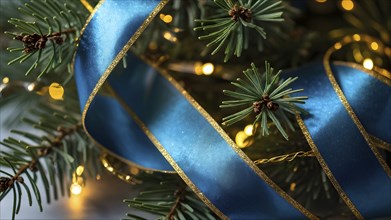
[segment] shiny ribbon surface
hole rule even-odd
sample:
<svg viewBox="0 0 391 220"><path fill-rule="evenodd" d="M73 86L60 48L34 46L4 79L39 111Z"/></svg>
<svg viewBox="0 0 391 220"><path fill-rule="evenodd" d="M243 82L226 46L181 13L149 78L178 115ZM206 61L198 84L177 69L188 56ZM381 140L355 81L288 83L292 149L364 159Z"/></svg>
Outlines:
<svg viewBox="0 0 391 220"><path fill-rule="evenodd" d="M293 83L293 88L303 88L310 97L303 106L310 114L302 119L298 117L299 123L312 149L315 153L323 168L342 198L356 217L360 219L391 216L391 179L389 175L389 168L381 165L383 159L377 153L372 151L364 136L360 132L358 127L352 119L333 86L323 65L318 63L287 73L293 75L299 75L300 79ZM369 133L378 135L384 140L389 141L391 136L391 88L387 79L380 80L369 74L369 71L352 67L352 65L342 64L332 66L330 74L334 76L339 87L353 109L358 118Z"/></svg>
<svg viewBox="0 0 391 220"><path fill-rule="evenodd" d="M127 55L128 68L115 67L138 37L167 1L149 0L107 0L99 3L92 14L83 32L75 58L74 67L85 129L97 143L119 157L143 169L168 173L177 172L193 191L221 218L242 219L290 219L317 218L289 196L267 177L232 141L209 115L164 71L158 71L131 54ZM302 86L311 98L305 106L312 114L305 119L305 124L325 161L342 188L365 217L370 217L374 213L391 214L384 210L381 203L391 201L380 191L390 190L390 180L378 160L357 131L355 125L347 114L326 78L316 78L324 74L318 65L299 70L304 73L298 86ZM381 129L389 128L390 109L391 99L386 94L390 89L374 78L351 67L335 66L342 88L353 107L374 101L378 104L371 113L380 116L373 125L374 117L364 110L356 113L365 126L370 124L367 129L371 134L378 134L382 140L390 141L390 133ZM361 90L374 85L368 81L373 82L379 91L366 101L355 96ZM361 78L353 86L343 83L357 72ZM105 80L111 94L106 93L103 84ZM367 197L370 191L373 200L366 201L362 198ZM319 80L319 86L315 87L309 81L316 82L311 80ZM98 94L100 88L104 91ZM378 187L376 192L373 187Z"/></svg>

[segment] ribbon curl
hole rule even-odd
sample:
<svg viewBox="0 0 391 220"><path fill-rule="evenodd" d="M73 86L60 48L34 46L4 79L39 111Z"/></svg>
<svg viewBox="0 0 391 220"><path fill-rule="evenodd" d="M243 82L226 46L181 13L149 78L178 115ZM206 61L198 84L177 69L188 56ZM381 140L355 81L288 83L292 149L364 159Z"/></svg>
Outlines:
<svg viewBox="0 0 391 220"><path fill-rule="evenodd" d="M167 173L178 173L193 191L222 219L301 219L305 217L316 219L318 218L293 199L273 182L240 150L212 118L169 75L162 70L158 71L136 57L128 54L128 69L116 68L116 66L143 31L169 0L148 0L106 0L99 3L88 20L82 34L74 62L74 68L82 112L83 125L87 133L99 144L122 160L142 170ZM366 142L359 139L353 141L363 149L358 151L351 141L343 143L337 139L344 134L343 140L348 141L352 135L362 135L356 132L346 132L346 128L354 130L355 126L339 101L329 82L323 79L324 86L314 88L309 81L312 77L307 74L300 81L313 101L304 106L326 124L318 124L311 117L303 119L315 143L321 143L334 132L329 131L322 133L322 129L328 129L328 118L336 118L348 124L341 129L336 128L335 145L326 147L329 151L324 151L318 146L319 151L336 178L350 168L358 164L357 156L362 159L369 159L371 165L360 171L366 174L370 171L382 168L368 147L365 151ZM381 210L381 214L390 214L381 207L367 212L367 205L361 198L363 193L357 190L368 190L379 183L385 183L382 190L390 189L389 178L381 172L376 172L374 185L359 188L349 179L347 184L342 176L338 181L348 195L353 187L352 194L361 196L352 202L363 203L362 207L357 205L361 211L371 217L374 212ZM335 69L343 79L358 70L337 65ZM300 72L313 73L313 78L325 73L318 66L300 70ZM115 97L97 92L103 89L104 81L110 85L110 91ZM318 107L320 103L324 106L337 107L338 111L326 112ZM346 156L343 161L333 160L334 150L338 150L338 154ZM389 201L378 193L372 197L378 201ZM347 157L346 151L352 151L358 154L353 157ZM325 99L323 92L335 97L331 100ZM358 86L352 93L358 92L364 86ZM391 104L390 100L382 96L387 103ZM347 144L351 146L344 149L342 144ZM361 175L356 174L355 181ZM327 155L332 155L329 162ZM364 82L370 79L363 77ZM385 91L390 88L381 89Z"/></svg>

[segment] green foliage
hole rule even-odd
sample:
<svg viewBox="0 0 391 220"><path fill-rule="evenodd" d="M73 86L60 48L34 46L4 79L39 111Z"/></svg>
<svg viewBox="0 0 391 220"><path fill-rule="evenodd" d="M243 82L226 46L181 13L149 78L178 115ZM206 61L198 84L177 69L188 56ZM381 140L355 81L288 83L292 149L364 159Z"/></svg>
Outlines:
<svg viewBox="0 0 391 220"><path fill-rule="evenodd" d="M78 108L78 103L75 96L66 96L66 105L62 102L54 102L48 103L46 98L36 99L34 100L42 100L37 104L28 106L32 108L29 115L21 119L31 128L22 130L16 129L10 131L15 135L0 142L1 148L1 152L0 163L1 167L0 188L0 201L11 192L14 198L12 213L12 219L19 211L22 198L22 191L25 191L30 207L34 200L37 204L42 212L42 195L37 184L40 179L43 184L47 202L50 203L52 198L57 199L61 195L69 194L69 188L74 178L76 168L80 165L84 166L90 176L96 176L100 171L100 165L97 159L99 153L97 149L88 138L84 132L80 123L80 114ZM29 94L34 97L34 92ZM87 174L83 173L83 179ZM12 99L16 101L20 99Z"/></svg>
<svg viewBox="0 0 391 220"><path fill-rule="evenodd" d="M282 17L283 6L281 1L269 0L259 0L255 1L249 0L244 4L244 0L239 0L236 4L231 0L214 0L215 4L222 8L215 15L207 19L196 20L201 26L194 29L207 31L210 33L199 37L202 40L210 40L206 47L216 46L212 53L212 55L216 54L225 44L225 57L224 61L227 62L232 55L241 56L243 49L248 49L250 38L250 29L253 29L265 39L267 35L266 30L276 22L280 22L284 20ZM257 43L262 44L262 40L257 39Z"/></svg>
<svg viewBox="0 0 391 220"><path fill-rule="evenodd" d="M334 188L332 184L326 176L316 157L303 157L288 161L262 164L258 165L264 172L286 192L310 211L322 219L332 214L326 210L333 210L334 215L342 210L349 212L348 208L341 204L339 194ZM269 131L270 133L267 138L263 138L260 134L251 136L247 140L248 146L242 150L254 161L266 158L271 158L289 153L303 151L307 151L311 150L306 140L301 132L295 132L287 130L289 137L289 141L280 137L280 133L276 127L272 126ZM295 129L299 129L297 123L294 123Z"/></svg>
<svg viewBox="0 0 391 220"><path fill-rule="evenodd" d="M29 0L31 1L18 8L20 13L24 15L21 19L17 18L11 18L8 22L14 25L17 31L13 32L5 32L12 36L14 40L19 41L23 45L7 48L10 52L14 52L18 54L16 58L12 59L8 64L22 63L28 61L30 66L26 71L26 75L36 71L38 78L52 71L56 71L63 74L66 68L69 75L61 78L67 83L72 75L71 61L76 48L76 42L87 17L88 13L79 1L74 0L61 3L57 1L43 0Z"/></svg>
<svg viewBox="0 0 391 220"><path fill-rule="evenodd" d="M124 200L130 207L150 213L158 215L158 219L173 219L177 220L194 219L204 219L213 220L217 219L204 203L199 200L197 196L193 193L191 189L187 187L185 183L176 176L170 175L163 178L157 178L148 181L149 186L132 199L126 199ZM137 220L146 219L137 215L127 213L127 219Z"/></svg>
<svg viewBox="0 0 391 220"><path fill-rule="evenodd" d="M235 98L235 100L223 101L220 107L223 108L228 108L242 106L247 106L247 108L223 118L223 125L231 125L245 118L253 112L255 112L256 116L253 125L255 128L258 121L260 124L262 136L269 135L269 130L268 119L271 119L285 139L288 139L288 136L281 124L279 119L282 119L285 124L294 131L294 127L286 114L286 112L293 114L300 112L304 112L305 111L294 104L297 103L303 103L307 96L301 96L289 97L288 95L303 91L303 89L292 90L291 88L286 88L299 77L291 78L290 76L289 78L280 82L279 78L281 71L274 73L274 70L267 61L265 64L265 73L261 75L255 65L251 64L252 68L245 71L243 71L248 81L238 78L236 82L231 83L239 89L237 92L228 90L224 90L225 95Z"/></svg>
<svg viewBox="0 0 391 220"><path fill-rule="evenodd" d="M170 60L180 57L182 60L185 55L190 56L194 54L187 51L193 51L194 48L200 49L200 45L194 45L194 41L199 41L195 38L193 29L195 26L194 18L201 16L205 13L205 3L197 0L189 0L185 1L181 0L170 0L159 14L148 26L141 36L131 48L132 52L136 53L137 55L145 57L155 62L160 58L169 55ZM172 18L172 20L164 21L165 16ZM189 43L189 39L194 40Z"/></svg>

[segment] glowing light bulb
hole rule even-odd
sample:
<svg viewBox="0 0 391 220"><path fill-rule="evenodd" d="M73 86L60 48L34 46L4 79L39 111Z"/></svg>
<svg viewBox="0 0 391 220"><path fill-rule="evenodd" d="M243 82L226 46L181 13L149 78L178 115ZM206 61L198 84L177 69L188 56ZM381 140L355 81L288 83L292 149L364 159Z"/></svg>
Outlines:
<svg viewBox="0 0 391 220"><path fill-rule="evenodd" d="M176 42L177 40L177 38L171 33L167 31L166 30L163 34L163 37L167 40L172 42Z"/></svg>
<svg viewBox="0 0 391 220"><path fill-rule="evenodd" d="M354 7L354 2L351 0L342 0L341 5L344 10L349 11L353 9Z"/></svg>
<svg viewBox="0 0 391 220"><path fill-rule="evenodd" d="M377 42L372 42L370 45L371 49L376 51L377 49L378 51L379 46Z"/></svg>
<svg viewBox="0 0 391 220"><path fill-rule="evenodd" d="M28 91L33 91L35 87L35 85L36 84L32 83L28 85L27 88Z"/></svg>
<svg viewBox="0 0 391 220"><path fill-rule="evenodd" d="M108 161L106 159L102 158L101 157L101 162L104 167L107 168L109 165Z"/></svg>
<svg viewBox="0 0 391 220"><path fill-rule="evenodd" d="M236 134L235 139L235 141L238 147L243 148L247 147L247 142L246 140L248 136L244 131L240 131Z"/></svg>
<svg viewBox="0 0 391 220"><path fill-rule="evenodd" d="M211 75L213 73L214 69L214 65L211 63L206 63L202 65L202 71L204 75Z"/></svg>
<svg viewBox="0 0 391 220"><path fill-rule="evenodd" d="M342 44L338 42L339 43L335 43L334 46L334 48L337 49L337 50L342 48Z"/></svg>
<svg viewBox="0 0 391 220"><path fill-rule="evenodd" d="M367 58L365 60L364 58L363 64L364 68L371 70L373 69L374 65L373 61L371 60L373 59Z"/></svg>
<svg viewBox="0 0 391 220"><path fill-rule="evenodd" d="M73 195L80 195L82 191L82 187L81 185L77 183L73 183L70 187L70 190Z"/></svg>
<svg viewBox="0 0 391 220"><path fill-rule="evenodd" d="M165 15L162 20L166 23L171 23L173 19L174 18L170 15Z"/></svg>
<svg viewBox="0 0 391 220"><path fill-rule="evenodd" d="M357 34L355 34L354 33L353 38L355 41L360 41L361 40L361 36Z"/></svg>
<svg viewBox="0 0 391 220"><path fill-rule="evenodd" d="M296 182L295 184L294 182L290 184L290 191L294 191L296 187Z"/></svg>
<svg viewBox="0 0 391 220"><path fill-rule="evenodd" d="M81 165L77 167L76 170L76 175L81 176L84 171L84 166L81 166Z"/></svg>
<svg viewBox="0 0 391 220"><path fill-rule="evenodd" d="M253 134L253 125L251 124L249 125L247 125L244 129L245 134L249 136L252 136Z"/></svg>
<svg viewBox="0 0 391 220"><path fill-rule="evenodd" d="M9 83L10 80L9 77L4 77L2 80L3 83L5 84Z"/></svg>
<svg viewBox="0 0 391 220"><path fill-rule="evenodd" d="M63 100L64 90L64 88L58 83L55 82L53 83L49 86L49 93L50 97L56 100Z"/></svg>
<svg viewBox="0 0 391 220"><path fill-rule="evenodd" d="M327 2L327 0L314 0L319 3L323 3Z"/></svg>

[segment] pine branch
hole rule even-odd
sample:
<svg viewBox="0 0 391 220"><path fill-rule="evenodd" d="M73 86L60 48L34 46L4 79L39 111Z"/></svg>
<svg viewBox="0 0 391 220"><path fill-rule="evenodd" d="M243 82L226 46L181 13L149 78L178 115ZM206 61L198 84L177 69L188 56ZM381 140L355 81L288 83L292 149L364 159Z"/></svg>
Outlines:
<svg viewBox="0 0 391 220"><path fill-rule="evenodd" d="M205 12L205 2L196 0L189 0L185 1L181 0L172 0L167 3L160 13L159 16L154 19L146 29L131 49L135 53L140 56L144 56L155 62L161 61L162 57L169 55L171 60L180 57L182 60L186 54L189 58L193 53L188 53L187 51L192 50L193 46L199 49L194 43L189 43L189 40L194 40L195 42L193 29L195 26L194 17L202 17Z"/></svg>
<svg viewBox="0 0 391 220"><path fill-rule="evenodd" d="M31 1L18 8L20 12L26 16L22 19L12 18L8 21L16 27L19 32L5 32L13 37L13 39L22 43L22 47L19 46L7 48L8 51L20 53L19 55L7 64L10 65L17 63L29 62L30 67L26 71L26 75L36 71L40 67L38 78L50 72L55 71L63 73L66 68L69 75L61 78L67 83L72 75L71 60L76 48L76 42L87 17L88 13L80 2L75 0L69 1L65 3L59 3L58 1L42 0L29 0Z"/></svg>
<svg viewBox="0 0 391 220"><path fill-rule="evenodd" d="M235 3L231 0L214 0L215 4L220 7L221 11L216 13L216 16L206 19L194 20L202 25L194 29L195 31L202 30L207 31L210 33L199 37L202 40L211 40L207 46L208 47L214 46L213 55L220 51L225 45L225 57L224 61L227 62L232 55L241 56L243 49L248 49L250 38L249 34L251 29L255 30L264 40L268 36L265 30L274 25L275 22L281 22L285 19L282 18L283 10L283 5L281 1L269 0L259 0L253 1L249 0L245 3L241 0ZM258 43L262 44L262 39L257 39ZM258 47L263 49L263 46Z"/></svg>
<svg viewBox="0 0 391 220"><path fill-rule="evenodd" d="M180 219L182 220L187 219L207 219L214 220L216 218L203 202L201 202L191 189L186 186L185 183L176 176L166 176L162 178L149 179L149 186L132 199L126 199L124 200L130 207L157 215L159 219L175 220ZM127 219L145 219L137 215L131 213L127 213Z"/></svg>
<svg viewBox="0 0 391 220"><path fill-rule="evenodd" d="M334 210L338 209L349 212L340 202L340 196L326 176L322 168L317 160L313 155L312 151L302 133L288 130L289 141L280 137L280 133L275 126L271 126L269 130L270 134L267 138L263 138L261 134L249 136L246 140L250 145L242 149L264 172L286 192L305 207L319 217L324 218L331 214L324 210ZM300 129L297 123L293 123L295 129ZM322 204L323 209L319 209L319 204Z"/></svg>
<svg viewBox="0 0 391 220"><path fill-rule="evenodd" d="M21 200L26 197L22 197L22 188L24 188L31 207L33 196L42 212L42 202L41 193L37 185L38 179L42 180L44 187L47 202L50 203L52 197L57 200L60 194L64 196L66 191L69 197L69 188L74 180L77 167L82 166L86 168L91 176L96 176L100 171L100 165L98 160L90 160L93 158L98 158L99 153L96 147L92 144L83 130L80 121L80 115L75 97L71 96L65 96L67 108L64 108L64 103L40 103L28 107L32 108L30 116L23 118L24 123L30 125L32 129L20 130L10 130L17 136L4 139L0 144L3 147L1 151L0 164L2 167L0 173L5 176L0 177L0 202L11 190L14 197L14 203L12 213L12 219L19 212ZM86 173L78 175L85 177ZM44 102L49 100L41 98ZM35 93L30 93L31 97Z"/></svg>
<svg viewBox="0 0 391 220"><path fill-rule="evenodd" d="M227 90L222 90L226 95L235 98L234 100L224 101L222 103L221 108L227 108L243 106L247 108L223 118L223 124L228 126L240 121L249 115L253 112L256 114L252 127L257 128L257 123L260 124L262 136L269 135L268 122L269 118L284 137L287 140L288 136L281 124L280 119L289 127L293 130L294 128L286 113L296 114L298 112L305 112L304 110L295 105L295 103L303 103L308 98L305 96L298 96L290 97L289 95L303 91L303 89L293 90L286 87L299 77L291 78L290 76L289 78L280 82L279 78L281 71L274 73L274 70L267 61L265 64L265 73L261 75L255 65L251 64L252 68L245 71L243 71L248 81L237 78L237 82L232 82L232 84L238 88L238 92Z"/></svg>

